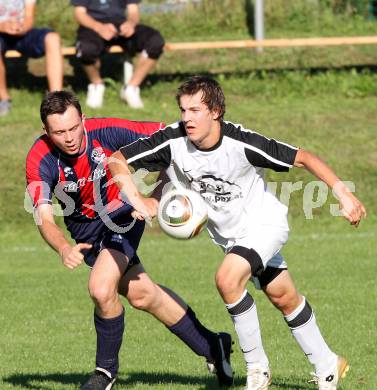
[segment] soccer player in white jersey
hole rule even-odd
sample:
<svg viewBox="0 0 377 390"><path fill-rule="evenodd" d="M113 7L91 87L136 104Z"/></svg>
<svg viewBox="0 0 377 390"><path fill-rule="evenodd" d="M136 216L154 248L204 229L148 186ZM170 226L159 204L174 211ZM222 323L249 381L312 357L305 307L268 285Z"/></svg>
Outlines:
<svg viewBox="0 0 377 390"><path fill-rule="evenodd" d="M346 187L327 164L310 152L265 137L223 119L225 111L225 100L222 89L214 79L201 76L193 76L183 83L178 90L177 101L181 111L181 121L167 127L148 138L140 139L114 153L110 169L119 186L138 213L138 219L149 219L156 215L156 202L141 196L132 181L128 164L137 169L142 167L151 170L165 170L172 181L184 181L188 187L200 193L208 204L209 216L208 231L213 241L223 249L225 256L216 273L216 285L232 319L247 366L247 390L266 390L271 382L270 364L263 348L255 301L246 289L247 282L252 279L256 287L262 289L274 306L281 311L294 337L315 369L314 379L320 390L335 390L339 379L344 377L349 367L347 360L332 351L322 336L308 300L297 291L280 251L288 238L287 207L282 204L267 190L263 177L263 168L270 168L276 171L286 171L292 167L303 167L322 180L332 189L339 200L343 215L352 225L357 227L362 217L366 217L366 211L363 205Z"/></svg>

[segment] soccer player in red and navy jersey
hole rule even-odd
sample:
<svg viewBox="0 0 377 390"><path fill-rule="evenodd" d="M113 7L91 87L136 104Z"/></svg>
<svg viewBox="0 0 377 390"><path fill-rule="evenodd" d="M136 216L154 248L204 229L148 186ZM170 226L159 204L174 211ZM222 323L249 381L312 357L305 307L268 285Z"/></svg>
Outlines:
<svg viewBox="0 0 377 390"><path fill-rule="evenodd" d="M220 385L230 385L233 381L233 374L230 366L231 336L226 333L213 333L201 324L190 307L169 290L154 283L146 273L137 255L137 250L144 228L144 221L132 218L133 208L123 200L107 166L106 160L114 151L162 128L164 124L156 122L138 122L112 118L97 118L87 119L82 115L80 103L72 93L65 91L48 93L42 102L40 111L45 133L37 139L27 155L26 170L28 190L33 202L37 226L43 238L61 257L64 266L73 270L85 261L91 268L88 285L90 295L95 305L94 320L97 336L96 369L87 383L81 387L85 390L100 390L111 389L116 377L119 365L118 356L124 330L124 309L118 294L125 296L131 305L152 314L200 356L204 356L211 367L215 366ZM66 226L76 244L69 242L54 219L53 194L62 207ZM151 199L149 208L154 209L156 200Z"/></svg>

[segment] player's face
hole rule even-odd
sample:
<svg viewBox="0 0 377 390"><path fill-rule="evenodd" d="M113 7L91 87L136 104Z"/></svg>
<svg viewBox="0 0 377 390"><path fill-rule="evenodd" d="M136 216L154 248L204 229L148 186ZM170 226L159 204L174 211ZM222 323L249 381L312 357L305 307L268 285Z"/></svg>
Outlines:
<svg viewBox="0 0 377 390"><path fill-rule="evenodd" d="M213 146L218 142L220 135L220 124L217 112L211 112L206 105L202 101L202 92L200 91L194 95L181 95L180 102L181 118L184 124L187 135L191 142L200 148L205 149L211 148Z"/></svg>
<svg viewBox="0 0 377 390"><path fill-rule="evenodd" d="M53 143L58 148L63 152L70 155L74 155L82 151L84 147L83 143L84 129L83 118L74 106L69 106L63 114L52 114L47 117L47 122L48 128L46 128L46 132Z"/></svg>

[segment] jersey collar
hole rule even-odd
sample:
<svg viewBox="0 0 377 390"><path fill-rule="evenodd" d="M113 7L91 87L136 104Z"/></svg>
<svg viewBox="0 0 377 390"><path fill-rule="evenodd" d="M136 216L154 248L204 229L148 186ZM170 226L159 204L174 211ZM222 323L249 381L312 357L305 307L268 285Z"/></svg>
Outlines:
<svg viewBox="0 0 377 390"><path fill-rule="evenodd" d="M220 135L219 139L216 144L209 148L204 149L202 148L197 147L194 143L192 143L197 150L201 152L209 152L213 151L217 149L221 146L223 138L224 130L225 123L222 121L220 123Z"/></svg>

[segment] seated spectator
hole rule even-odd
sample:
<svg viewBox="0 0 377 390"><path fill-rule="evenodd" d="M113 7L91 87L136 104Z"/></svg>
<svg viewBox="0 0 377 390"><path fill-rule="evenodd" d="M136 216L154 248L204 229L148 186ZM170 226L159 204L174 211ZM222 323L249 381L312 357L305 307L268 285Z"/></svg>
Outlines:
<svg viewBox="0 0 377 390"><path fill-rule="evenodd" d="M0 48L1 52L0 61L0 115L5 115L11 110L11 101L6 82L6 70L4 62L4 56L6 51L12 49L20 52L27 57L38 58L46 55L46 73L50 91L61 90L63 82L63 58L61 52L60 35L47 28L33 28L35 18L36 0L0 0Z"/></svg>
<svg viewBox="0 0 377 390"><path fill-rule="evenodd" d="M140 18L139 5L140 0L70 0L74 8L74 15L79 24L77 36L77 55L81 60L89 81L86 104L90 107L97 108L102 106L105 88L100 70L101 66L100 58L111 45L120 45L126 53L133 57L136 53L141 53L133 74L127 85L123 86L120 92L120 96L131 107L136 109L144 107L140 95L140 85L154 67L163 50L164 41L161 35L157 30L139 23Z"/></svg>

